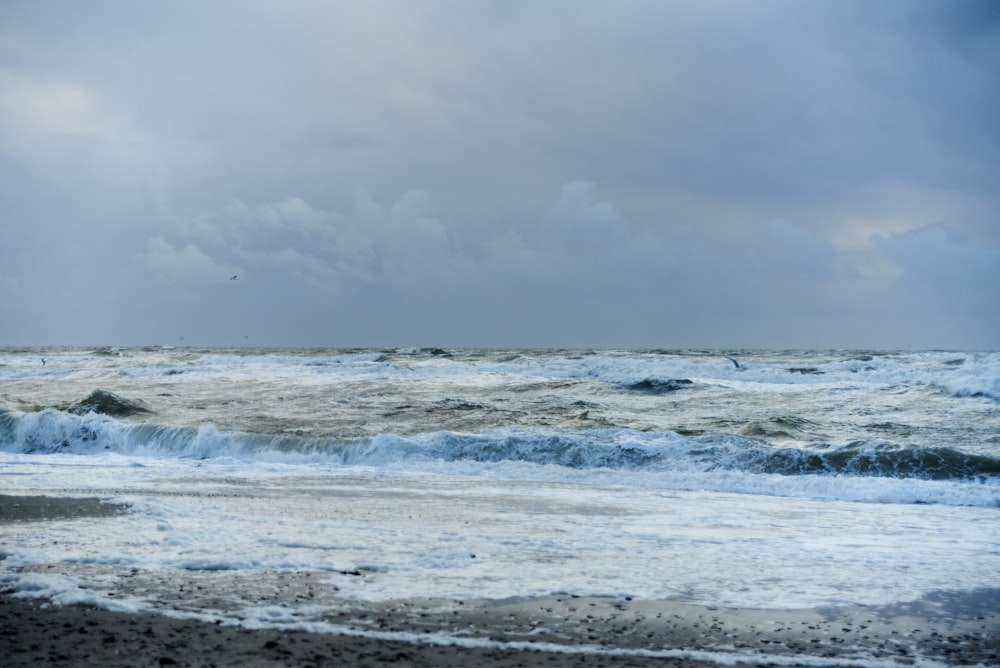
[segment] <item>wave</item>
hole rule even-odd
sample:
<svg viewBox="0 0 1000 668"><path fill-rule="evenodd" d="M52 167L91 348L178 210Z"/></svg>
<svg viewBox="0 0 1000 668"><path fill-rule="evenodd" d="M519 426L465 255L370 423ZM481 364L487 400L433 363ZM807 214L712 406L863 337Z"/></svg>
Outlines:
<svg viewBox="0 0 1000 668"><path fill-rule="evenodd" d="M690 436L669 432L643 432L621 428L545 431L514 427L473 433L441 431L405 437L389 434L351 440L344 440L220 431L211 423L195 427L136 423L96 413L80 415L53 409L24 413L0 409L0 450L21 454L91 454L111 452L123 455L207 459L224 457L318 461L336 465L382 466L424 462L496 464L511 463L559 467L573 471L610 470L648 474L699 474L730 471L753 475L852 477L907 480L960 481L1000 484L1000 458L972 454L948 447L909 447L881 439L840 444L821 444L809 447L778 447L756 437L721 432ZM797 423L785 426L809 427Z"/></svg>
<svg viewBox="0 0 1000 668"><path fill-rule="evenodd" d="M1000 400L1000 377L987 378L977 377L950 379L936 384L943 389L953 397L967 398L984 398L994 400Z"/></svg>
<svg viewBox="0 0 1000 668"><path fill-rule="evenodd" d="M930 480L972 479L1000 476L1000 459L981 455L974 455L946 447L907 447L883 440L855 441L845 445L815 450L792 448L774 449L755 461L753 457L743 464L747 469L786 475L821 474L881 477L886 478L913 478Z"/></svg>
<svg viewBox="0 0 1000 668"><path fill-rule="evenodd" d="M693 381L685 378L674 379L645 378L641 380L625 384L623 388L630 390L646 394L665 394L688 388L694 385Z"/></svg>
<svg viewBox="0 0 1000 668"><path fill-rule="evenodd" d="M68 412L81 415L91 412L104 414L119 417L125 417L142 413L148 413L152 411L142 402L137 400L124 398L106 390L96 389L86 397L68 408Z"/></svg>

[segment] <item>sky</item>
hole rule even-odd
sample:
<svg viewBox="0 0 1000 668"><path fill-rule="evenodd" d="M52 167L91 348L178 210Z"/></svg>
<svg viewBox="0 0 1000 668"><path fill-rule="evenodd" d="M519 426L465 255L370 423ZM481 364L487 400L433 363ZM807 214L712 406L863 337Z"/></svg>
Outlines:
<svg viewBox="0 0 1000 668"><path fill-rule="evenodd" d="M528 1L418 0L175 0L168 2L4 0L0 8L0 345L166 345L685 348L894 348L1000 349L1000 3L987 0Z"/></svg>

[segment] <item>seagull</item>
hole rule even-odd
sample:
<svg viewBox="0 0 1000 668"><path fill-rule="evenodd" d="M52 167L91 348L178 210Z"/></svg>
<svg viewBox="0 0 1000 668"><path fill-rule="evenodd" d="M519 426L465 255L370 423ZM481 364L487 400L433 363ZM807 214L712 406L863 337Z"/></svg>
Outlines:
<svg viewBox="0 0 1000 668"><path fill-rule="evenodd" d="M231 276L229 280L236 280L237 276L235 273L233 276Z"/></svg>
<svg viewBox="0 0 1000 668"><path fill-rule="evenodd" d="M739 369L742 368L738 361L732 357L726 356L724 357L729 360L734 364L735 368Z"/></svg>

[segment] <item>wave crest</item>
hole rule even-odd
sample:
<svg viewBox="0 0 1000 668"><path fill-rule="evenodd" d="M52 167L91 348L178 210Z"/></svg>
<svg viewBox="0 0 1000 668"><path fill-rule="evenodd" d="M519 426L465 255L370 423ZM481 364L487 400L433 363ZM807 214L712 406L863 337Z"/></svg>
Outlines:
<svg viewBox="0 0 1000 668"><path fill-rule="evenodd" d="M701 472L732 470L761 474L855 476L935 480L962 480L1000 477L1000 459L944 447L909 447L883 439L809 447L778 447L750 436L724 433L687 436L672 432L642 432L621 428L549 431L514 428L489 430L473 434L443 431L404 437L388 434L371 438L344 440L220 431L211 423L190 427L134 423L91 412L83 415L49 409L22 414L0 409L0 449L23 454L91 454L108 451L128 455L197 458L235 457L258 458L318 458L335 464L376 466L415 459L490 463L516 462L576 469L604 469Z"/></svg>

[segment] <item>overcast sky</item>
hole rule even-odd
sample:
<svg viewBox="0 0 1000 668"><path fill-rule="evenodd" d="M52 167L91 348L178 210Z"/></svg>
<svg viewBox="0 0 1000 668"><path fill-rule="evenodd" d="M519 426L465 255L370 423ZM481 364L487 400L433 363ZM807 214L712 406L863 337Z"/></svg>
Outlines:
<svg viewBox="0 0 1000 668"><path fill-rule="evenodd" d="M353 1L174 0L170 2L3 0L0 17L0 344L406 346L1000 348L1000 3L986 0L668 2L663 0Z"/></svg>

